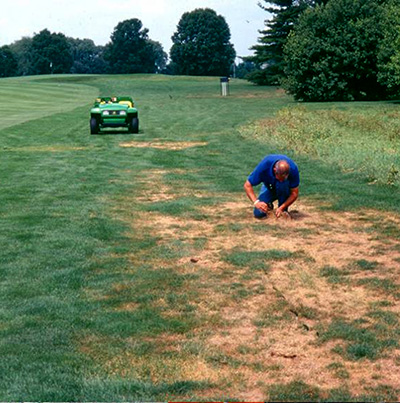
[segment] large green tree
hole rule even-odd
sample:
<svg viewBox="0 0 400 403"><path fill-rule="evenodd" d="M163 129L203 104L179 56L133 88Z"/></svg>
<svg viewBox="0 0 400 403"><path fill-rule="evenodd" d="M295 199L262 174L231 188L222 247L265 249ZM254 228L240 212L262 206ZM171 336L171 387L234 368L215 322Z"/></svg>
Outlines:
<svg viewBox="0 0 400 403"><path fill-rule="evenodd" d="M32 66L31 59L32 53L31 49L32 43L32 38L28 37L23 37L23 38L9 45L15 56L18 64L17 75L26 75L30 74Z"/></svg>
<svg viewBox="0 0 400 403"><path fill-rule="evenodd" d="M96 46L94 42L90 39L80 39L68 38L71 47L73 58L73 64L71 68L71 73L76 74L87 74L91 73L98 74L105 73L107 69L107 64L104 59L103 55L104 51L104 46Z"/></svg>
<svg viewBox="0 0 400 403"><path fill-rule="evenodd" d="M73 63L73 59L71 51L71 47L65 35L61 33L51 33L49 30L45 29L33 36L30 48L30 66L27 74L35 75L38 74L63 73L69 73Z"/></svg>
<svg viewBox="0 0 400 403"><path fill-rule="evenodd" d="M389 0L384 8L382 21L383 39L380 44L378 55L378 79L379 83L385 86L389 95L398 96L400 92L400 9L399 0Z"/></svg>
<svg viewBox="0 0 400 403"><path fill-rule="evenodd" d="M111 36L111 41L106 47L105 57L110 65L110 72L118 74L147 73L155 73L157 70L157 62L158 56L153 43L149 40L148 33L148 29L143 28L142 22L138 19L134 18L119 23L114 30Z"/></svg>
<svg viewBox="0 0 400 403"><path fill-rule="evenodd" d="M390 72L390 61L394 62L398 51L388 41L388 25L394 32L399 31L399 25L392 13L386 12L387 4L384 0L330 0L326 5L307 10L301 17L293 32L288 39L285 49L287 65L286 70L287 78L283 86L298 100L313 101L380 99L388 97L388 89L383 76L379 77L379 72L386 65ZM386 49L382 47L386 43Z"/></svg>
<svg viewBox="0 0 400 403"><path fill-rule="evenodd" d="M9 46L2 46L4 47L0 47L0 77L8 77L17 75L18 64L17 61L16 57L12 51Z"/></svg>
<svg viewBox="0 0 400 403"><path fill-rule="evenodd" d="M229 27L223 16L219 15L212 9L206 8L184 13L181 18L177 27L177 30L172 37L173 45L170 52L171 64L174 73L183 75L224 76L229 75L236 54L233 46L230 42L231 35Z"/></svg>

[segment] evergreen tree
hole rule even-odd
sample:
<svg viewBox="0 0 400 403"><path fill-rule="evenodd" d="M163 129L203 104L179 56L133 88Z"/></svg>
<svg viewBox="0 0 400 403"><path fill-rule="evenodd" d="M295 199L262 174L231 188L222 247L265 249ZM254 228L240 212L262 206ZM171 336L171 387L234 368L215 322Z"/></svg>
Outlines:
<svg viewBox="0 0 400 403"><path fill-rule="evenodd" d="M258 40L259 44L250 48L255 51L255 56L245 58L249 61L255 63L258 68L248 76L248 80L260 85L278 85L284 76L285 63L283 52L284 46L290 33L298 20L299 17L307 8L312 7L319 3L325 3L329 0L265 0L263 1L271 6L267 7L259 4L260 7L273 15L273 19L265 21L266 29L258 32L262 35Z"/></svg>

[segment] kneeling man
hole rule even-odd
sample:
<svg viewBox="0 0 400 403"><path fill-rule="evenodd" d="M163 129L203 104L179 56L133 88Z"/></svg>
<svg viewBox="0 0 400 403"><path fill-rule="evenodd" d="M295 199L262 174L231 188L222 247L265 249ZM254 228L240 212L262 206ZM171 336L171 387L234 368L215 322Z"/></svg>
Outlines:
<svg viewBox="0 0 400 403"><path fill-rule="evenodd" d="M257 218L266 218L268 210L273 210L273 201L278 200L278 207L274 213L278 219L284 212L288 213L288 208L298 197L299 186L300 180L298 167L290 158L284 155L268 155L261 161L249 176L244 185L245 192L254 205L254 216ZM253 187L262 183L260 194L256 197Z"/></svg>

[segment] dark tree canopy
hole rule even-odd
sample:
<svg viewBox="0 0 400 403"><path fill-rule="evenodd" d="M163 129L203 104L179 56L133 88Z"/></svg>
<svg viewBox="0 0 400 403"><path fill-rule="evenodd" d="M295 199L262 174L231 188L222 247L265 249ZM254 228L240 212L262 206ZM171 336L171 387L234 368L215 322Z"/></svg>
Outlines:
<svg viewBox="0 0 400 403"><path fill-rule="evenodd" d="M26 75L30 74L32 64L31 63L31 59L32 53L31 49L32 43L32 38L28 37L23 37L23 38L11 44L10 48L15 56L18 64L17 75Z"/></svg>
<svg viewBox="0 0 400 403"><path fill-rule="evenodd" d="M148 29L144 28L141 21L135 18L121 22L117 25L111 37L111 41L106 47L105 57L110 65L110 72L120 74L145 73L155 73L157 70L156 62L159 58L155 50L154 43L151 43L148 36Z"/></svg>
<svg viewBox="0 0 400 403"><path fill-rule="evenodd" d="M162 44L156 41L150 40L149 41L149 42L153 49L153 52L155 56L155 62L156 72L161 72L165 70L167 63L168 57L167 53L163 50Z"/></svg>
<svg viewBox="0 0 400 403"><path fill-rule="evenodd" d="M12 51L9 46L4 46L0 48L0 77L8 77L17 75L18 65L17 59Z"/></svg>
<svg viewBox="0 0 400 403"><path fill-rule="evenodd" d="M28 74L39 74L62 73L69 73L73 62L72 54L70 45L65 35L61 33L51 33L46 28L33 37L30 49L30 61L31 65Z"/></svg>
<svg viewBox="0 0 400 403"><path fill-rule="evenodd" d="M389 0L383 11L382 20L383 39L380 44L378 56L378 82L385 86L389 95L398 97L400 90L400 9L398 0Z"/></svg>
<svg viewBox="0 0 400 403"><path fill-rule="evenodd" d="M224 18L218 14L213 10L207 8L205 9L197 9L191 12L184 13L181 18L177 27L177 30L172 37L173 44L170 54L172 69L175 74L203 76L228 76L236 54L230 40L231 36L229 27Z"/></svg>
<svg viewBox="0 0 400 403"><path fill-rule="evenodd" d="M387 27L395 25L399 32L399 23L392 19L392 13L385 13L386 3L381 0L331 0L324 6L309 10L303 14L288 41L285 50L287 65L285 87L298 100L312 101L378 99L386 98L388 94L387 86L383 79L379 79L379 71L392 60L389 54L396 55L392 45L384 53L382 46L386 43L385 38Z"/></svg>
<svg viewBox="0 0 400 403"><path fill-rule="evenodd" d="M250 74L256 70L256 67L254 63L250 61L246 60L246 57L242 62L235 66L235 77L238 78L243 79L247 79Z"/></svg>
<svg viewBox="0 0 400 403"><path fill-rule="evenodd" d="M107 72L107 64L104 59L103 55L104 51L104 47L100 46L96 46L92 40L88 39L80 39L68 38L71 47L73 59L73 64L71 68L71 74L86 74L90 73L99 74Z"/></svg>

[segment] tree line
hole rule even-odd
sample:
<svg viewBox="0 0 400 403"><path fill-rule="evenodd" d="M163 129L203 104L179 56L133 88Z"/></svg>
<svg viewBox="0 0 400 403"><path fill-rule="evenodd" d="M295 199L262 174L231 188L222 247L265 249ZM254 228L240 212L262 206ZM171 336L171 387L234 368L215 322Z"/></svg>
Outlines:
<svg viewBox="0 0 400 403"><path fill-rule="evenodd" d="M273 18L265 22L266 29L262 30L258 43L251 48L256 52L254 56L246 59L257 68L247 75L248 80L261 85L281 85L298 100L307 101L369 100L388 99L398 97L400 93L400 0L264 0L265 4L260 6L272 14Z"/></svg>
<svg viewBox="0 0 400 403"><path fill-rule="evenodd" d="M44 29L32 37L25 37L9 45L0 47L0 77L30 75L71 73L76 74L119 74L152 73L195 75L229 75L236 55L234 48L230 41L230 29L224 18L211 9L205 8L183 14L172 37L173 45L170 52L170 63L168 63L168 56L159 42L150 39L148 30L139 19L134 18L120 22L111 34L110 42L103 46L98 46L90 39L77 39L68 37L61 33L52 33L48 29Z"/></svg>
<svg viewBox="0 0 400 403"><path fill-rule="evenodd" d="M234 75L260 85L280 85L297 100L307 101L372 100L398 97L400 93L400 0L264 0L259 6L273 16L265 22L265 29L260 31L261 35L257 44L253 46L254 56L245 58L237 67L234 63L236 53L230 41L230 29L224 18L211 9L198 9L183 14L172 37L173 45L168 56L160 43L149 38L149 32L138 19L130 19L119 23L111 35L109 44L97 47L91 39L71 39L60 33L51 33L46 28L31 38L24 38L0 49L0 77L58 73L106 73L115 74L150 73L213 76Z"/></svg>

